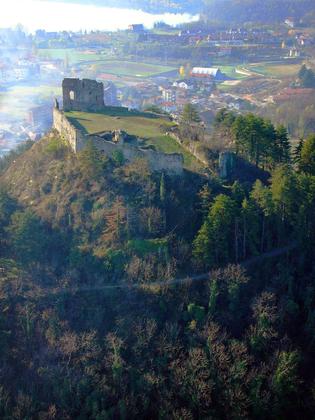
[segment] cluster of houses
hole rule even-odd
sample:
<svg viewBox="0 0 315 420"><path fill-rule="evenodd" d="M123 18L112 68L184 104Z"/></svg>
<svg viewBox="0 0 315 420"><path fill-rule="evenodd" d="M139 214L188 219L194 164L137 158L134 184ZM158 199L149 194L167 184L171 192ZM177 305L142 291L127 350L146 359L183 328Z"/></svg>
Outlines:
<svg viewBox="0 0 315 420"><path fill-rule="evenodd" d="M193 67L189 73L188 77L176 80L166 77L161 77L153 78L147 81L142 81L134 86L122 88L118 89L118 97L122 105L131 108L145 109L148 106L154 105L159 107L168 112L175 114L180 112L185 104L192 101L199 102L204 98L208 98L216 88L216 81L221 81L229 79L219 68L201 67Z"/></svg>

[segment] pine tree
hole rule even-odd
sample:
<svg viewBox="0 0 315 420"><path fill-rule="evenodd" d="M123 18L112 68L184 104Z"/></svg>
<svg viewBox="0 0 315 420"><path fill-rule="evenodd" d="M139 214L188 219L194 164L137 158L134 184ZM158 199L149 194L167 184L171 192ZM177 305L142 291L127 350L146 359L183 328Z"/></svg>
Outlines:
<svg viewBox="0 0 315 420"><path fill-rule="evenodd" d="M166 193L165 178L164 171L161 175L160 182L160 199L161 203L165 204L166 197Z"/></svg>
<svg viewBox="0 0 315 420"><path fill-rule="evenodd" d="M234 257L235 253L234 241L235 229L235 221L237 213L236 203L228 196L221 194L216 197L216 198L204 223L198 233L194 242L194 248L193 253L196 260L199 264L211 267L227 262Z"/></svg>
<svg viewBox="0 0 315 420"><path fill-rule="evenodd" d="M211 190L208 184L205 184L201 189L199 193L200 205L201 209L200 210L204 220L207 215L208 215L211 204Z"/></svg>
<svg viewBox="0 0 315 420"><path fill-rule="evenodd" d="M289 141L287 129L282 125L279 125L276 130L274 159L276 163L289 163L291 159L290 155L291 149L290 141Z"/></svg>
<svg viewBox="0 0 315 420"><path fill-rule="evenodd" d="M295 148L294 147L293 154L293 162L298 165L300 164L301 156L302 149L304 144L304 139L302 138L300 138L299 142Z"/></svg>
<svg viewBox="0 0 315 420"><path fill-rule="evenodd" d="M300 69L298 75L299 79L303 79L303 78L307 72L307 68L305 64L303 64Z"/></svg>
<svg viewBox="0 0 315 420"><path fill-rule="evenodd" d="M300 168L302 171L311 175L315 175L315 135L311 135L303 144L301 151Z"/></svg>

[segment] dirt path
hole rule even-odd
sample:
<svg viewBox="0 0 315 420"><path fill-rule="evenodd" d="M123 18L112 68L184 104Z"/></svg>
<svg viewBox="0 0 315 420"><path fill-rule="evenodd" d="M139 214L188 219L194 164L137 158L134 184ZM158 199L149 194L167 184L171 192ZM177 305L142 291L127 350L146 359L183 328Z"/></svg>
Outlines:
<svg viewBox="0 0 315 420"><path fill-rule="evenodd" d="M92 286L77 288L53 289L39 289L36 294L36 297L58 296L68 294L92 292L106 290L128 289L130 290L144 288L153 288L155 287L181 285L192 283L198 281L209 280L210 272L200 274L188 276L167 281L158 281L147 284L128 284L124 283L118 284L111 284L100 286ZM273 258L283 255L288 252L291 251L297 247L297 243L294 242L287 246L275 249L239 263L242 267L246 268L258 263L266 259ZM25 293L22 295L26 298L32 297L33 292L29 293Z"/></svg>

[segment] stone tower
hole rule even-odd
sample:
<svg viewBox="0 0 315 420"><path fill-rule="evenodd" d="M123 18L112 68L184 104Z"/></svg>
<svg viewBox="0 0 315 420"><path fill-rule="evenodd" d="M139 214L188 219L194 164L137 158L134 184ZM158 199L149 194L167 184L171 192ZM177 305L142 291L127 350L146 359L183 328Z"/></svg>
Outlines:
<svg viewBox="0 0 315 420"><path fill-rule="evenodd" d="M103 83L92 80L86 79L82 80L73 78L65 78L62 83L63 97L63 110L66 112L71 111L94 112L104 109L104 88Z"/></svg>

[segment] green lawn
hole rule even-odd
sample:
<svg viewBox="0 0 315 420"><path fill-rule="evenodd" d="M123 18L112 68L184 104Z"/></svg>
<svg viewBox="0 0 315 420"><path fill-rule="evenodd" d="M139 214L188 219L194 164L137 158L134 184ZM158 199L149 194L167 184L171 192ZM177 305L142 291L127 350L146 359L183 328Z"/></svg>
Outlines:
<svg viewBox="0 0 315 420"><path fill-rule="evenodd" d="M138 137L148 139L154 137L159 136L164 132L163 127L172 125L171 122L163 118L154 117L152 114L148 114L128 111L123 108L109 108L109 111L102 113L93 113L71 112L66 113L67 117L77 126L89 134L93 134L109 130L111 131L120 129Z"/></svg>

